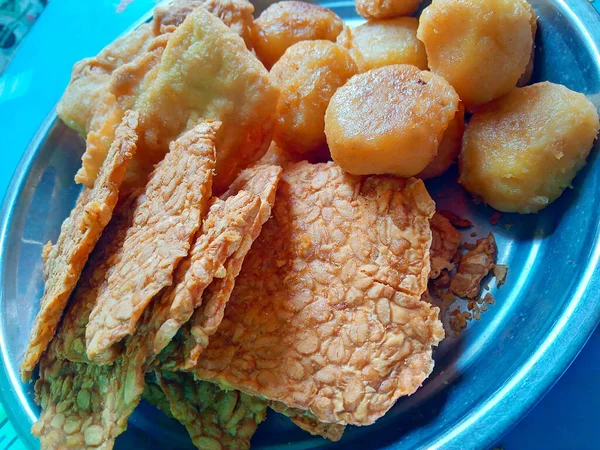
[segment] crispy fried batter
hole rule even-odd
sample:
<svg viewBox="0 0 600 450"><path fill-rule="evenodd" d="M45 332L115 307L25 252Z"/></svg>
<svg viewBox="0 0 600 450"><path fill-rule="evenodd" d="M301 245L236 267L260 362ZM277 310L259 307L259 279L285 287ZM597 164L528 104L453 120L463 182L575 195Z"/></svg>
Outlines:
<svg viewBox="0 0 600 450"><path fill-rule="evenodd" d="M430 279L434 279L438 278L443 270L451 270L455 268L452 260L459 247L461 240L461 235L459 231L455 229L447 218L436 211L430 222L432 233L431 256L431 266Z"/></svg>
<svg viewBox="0 0 600 450"><path fill-rule="evenodd" d="M116 132L116 137L93 188L84 188L79 197L76 205L69 217L63 222L60 235L55 245L44 249L44 267L45 291L40 303L40 310L33 325L28 346L21 369L23 380L28 380L42 353L52 339L70 295L75 287L88 258L104 229L110 220L119 195L119 189L129 164L136 150L138 114L129 110Z"/></svg>
<svg viewBox="0 0 600 450"><path fill-rule="evenodd" d="M157 373L156 377L159 384L168 398L172 415L185 426L195 446L199 449L230 449L234 450L250 448L250 440L259 425L266 417L266 403L260 399L246 395L237 391L223 391L213 384L204 382L195 382L191 375L171 372Z"/></svg>
<svg viewBox="0 0 600 450"><path fill-rule="evenodd" d="M427 285L431 236L429 221L434 211L434 204L420 180L405 180L385 176L364 178L347 175L333 163L312 165L303 161L287 169L279 186L273 213L245 260L221 324L194 370L197 379L211 380L223 386L284 403L290 407L310 411L321 422L368 425L383 415L400 396L413 394L433 368L432 349L443 337L443 329L438 317L439 309L419 300Z"/></svg>
<svg viewBox="0 0 600 450"><path fill-rule="evenodd" d="M225 308L235 285L235 280L239 273L244 259L256 239L260 233L263 225L270 217L277 187L282 171L280 167L269 165L261 165L242 171L227 191L222 195L222 199L227 199L244 190L260 196L261 200L260 212L251 229L244 237L239 249L225 263L226 277L214 280L205 292L201 304L194 314L192 318L181 331L181 345L172 347L162 358L164 366L174 370L188 370L195 366L200 353L208 344L209 337L215 333L222 320Z"/></svg>
<svg viewBox="0 0 600 450"><path fill-rule="evenodd" d="M452 279L450 286L450 290L456 295L460 297L474 298L479 294L480 284L482 280L494 266L497 254L497 249L494 237L491 232L487 237L478 240L475 248L464 255L461 260L456 274Z"/></svg>
<svg viewBox="0 0 600 450"><path fill-rule="evenodd" d="M105 47L96 57L83 59L75 64L73 68L70 82L57 107L57 112L59 116L68 126L84 136L92 128L92 124L104 110L104 106L107 100L105 96L108 92L112 72L120 66L130 62L143 52L153 37L151 25L142 25L142 26Z"/></svg>
<svg viewBox="0 0 600 450"><path fill-rule="evenodd" d="M179 26L190 13L198 7L202 7L223 21L232 31L240 36L245 42L248 49L252 49L251 31L254 19L253 17L254 7L248 0L175 0L171 3L166 5L158 5L154 10L154 15L152 25L156 34L164 33L174 27Z"/></svg>
<svg viewBox="0 0 600 450"><path fill-rule="evenodd" d="M188 252L193 236L200 226L201 220L207 209L215 160L215 137L220 124L206 122L198 126L171 144L171 150L153 173L143 195L138 199L132 225L122 246L115 258L104 285L100 290L96 304L90 315L86 331L87 354L90 359L101 363L113 358L110 347L128 334L132 333L139 318L148 303L161 289L172 284L174 267Z"/></svg>
<svg viewBox="0 0 600 450"><path fill-rule="evenodd" d="M140 111L140 121L143 132L142 136L145 150L160 157L164 152L167 143L202 119L221 120L223 124L218 136L216 176L214 187L217 191L225 190L240 170L263 155L270 143L278 94L278 89L270 84L267 71L245 46L244 42L218 19L202 8L196 8L172 34L163 55L156 78L152 84L137 100L136 109Z"/></svg>
<svg viewBox="0 0 600 450"><path fill-rule="evenodd" d="M308 411L287 407L284 403L273 401L267 402L273 410L290 418L295 425L313 435L321 436L334 442L336 442L340 440L345 430L345 426L337 424L324 423L319 421Z"/></svg>

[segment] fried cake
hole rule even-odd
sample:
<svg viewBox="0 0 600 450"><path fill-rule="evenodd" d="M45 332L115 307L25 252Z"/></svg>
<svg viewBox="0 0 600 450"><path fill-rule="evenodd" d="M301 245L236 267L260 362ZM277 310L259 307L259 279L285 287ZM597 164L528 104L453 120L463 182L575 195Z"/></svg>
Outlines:
<svg viewBox="0 0 600 450"><path fill-rule="evenodd" d="M146 152L160 156L169 141L202 119L220 120L223 124L218 135L216 175L214 187L216 192L224 192L241 170L264 154L270 142L275 120L275 109L278 97L278 89L270 83L267 71L251 52L247 49L242 39L234 33L220 20L202 8L195 8L171 35L161 60L155 80L139 97L135 108L140 111L141 137Z"/></svg>
<svg viewBox="0 0 600 450"><path fill-rule="evenodd" d="M129 110L116 132L116 136L100 171L99 176L93 188L84 188L79 196L75 207L68 218L62 224L60 235L55 245L47 244L44 250L44 275L45 283L44 294L40 302L40 310L34 322L21 370L22 380L28 380L40 357L52 339L70 295L75 287L88 258L104 229L110 220L119 196L119 189L131 160L136 151L138 114Z"/></svg>
<svg viewBox="0 0 600 450"><path fill-rule="evenodd" d="M171 150L152 174L143 194L138 198L131 227L119 252L115 255L105 281L100 289L86 329L86 344L88 357L96 362L105 363L114 360L114 352L110 351L112 345L118 342L125 336L132 333L139 318L150 301L160 290L172 284L174 270L178 262L187 255L196 232L207 209L211 190L212 175L215 165L215 138L220 122L204 122L182 136L171 144Z"/></svg>
<svg viewBox="0 0 600 450"><path fill-rule="evenodd" d="M155 7L152 24L156 34L167 32L172 27L176 27L180 25L187 16L196 8L202 7L212 14L220 19L235 33L242 37L248 49L252 49L251 31L254 19L253 15L254 11L254 6L248 0L176 0L166 5L161 4Z"/></svg>
<svg viewBox="0 0 600 450"><path fill-rule="evenodd" d="M196 379L215 382L227 389L235 389L312 413L319 421L327 423L369 425L384 414L399 397L412 394L433 370L432 349L444 336L438 309L420 299L426 288L430 269L429 252L431 237L429 221L434 212L434 204L420 179L405 180L387 176L359 177L346 174L334 163L312 165L302 161L286 169L279 186L272 217L266 224L245 260L220 326L194 369Z"/></svg>

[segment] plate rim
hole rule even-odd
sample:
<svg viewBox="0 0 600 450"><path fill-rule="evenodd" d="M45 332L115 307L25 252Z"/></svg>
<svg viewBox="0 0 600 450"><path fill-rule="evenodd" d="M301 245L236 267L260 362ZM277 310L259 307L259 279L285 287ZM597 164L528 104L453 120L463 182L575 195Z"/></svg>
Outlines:
<svg viewBox="0 0 600 450"><path fill-rule="evenodd" d="M600 307L586 312L584 304L593 293L586 291L588 286L600 283L600 223L597 226L587 266L581 275L581 282L562 313L533 353L505 381L500 388L484 401L457 419L453 428L437 436L428 448L436 449L471 448L481 448L491 446L522 419L544 396L570 366L591 336L600 321ZM17 200L25 185L35 157L47 134L59 119L54 106L39 127L23 154L9 184L0 209L0 268L4 265L7 249L7 239ZM0 356L3 368L0 372L0 400L5 407L6 413L21 438L29 447L34 448L37 441L31 434L28 426L17 418L9 400L19 401L23 394L15 386L23 386L19 378L14 378L7 369L8 356L3 331L3 322L0 320ZM596 52L596 66L600 68L600 43L594 42L593 35L600 36L600 15L589 2L574 0L554 0L588 39L588 46ZM121 36L148 20L153 15L151 10L132 24ZM4 269L0 269L0 306L3 301ZM319 2L322 6L347 4L348 0ZM596 34L590 33L589 26L595 22ZM505 405L509 401L514 405L508 410ZM402 444L394 443L390 447L395 448ZM566 341L570 345L560 345Z"/></svg>

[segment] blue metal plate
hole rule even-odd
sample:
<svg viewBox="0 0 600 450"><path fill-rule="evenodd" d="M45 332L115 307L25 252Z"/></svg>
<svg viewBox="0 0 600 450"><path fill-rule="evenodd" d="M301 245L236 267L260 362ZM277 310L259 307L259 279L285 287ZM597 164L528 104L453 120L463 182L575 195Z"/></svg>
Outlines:
<svg viewBox="0 0 600 450"><path fill-rule="evenodd" d="M440 208L452 210L473 220L478 237L493 230L499 246L499 262L510 266L506 284L499 291L490 286L497 301L477 322L473 322L459 337L447 337L435 354L436 370L416 395L402 400L372 427L350 427L341 443L332 444L296 429L288 420L272 413L253 440L254 448L426 448L463 449L488 447L526 412L560 376L580 350L600 318L599 230L600 170L596 149L568 192L537 216L504 215L496 227L489 224L492 209L474 205L469 196L456 184L454 171L428 185ZM42 290L40 253L43 243L58 236L60 225L73 205L79 189L72 182L84 144L80 138L60 123L53 112L41 127L22 160L5 198L0 225L0 349L3 365L0 374L0 396L26 445L38 447L28 430L39 410L33 403L31 385L20 384L18 368ZM589 95L597 104L600 100L600 18L591 6L584 1L540 0L531 2L540 17L535 79L553 81ZM128 431L117 440L117 448L192 448L183 428L145 404L133 416ZM348 21L357 20L352 3L347 1L326 4Z"/></svg>

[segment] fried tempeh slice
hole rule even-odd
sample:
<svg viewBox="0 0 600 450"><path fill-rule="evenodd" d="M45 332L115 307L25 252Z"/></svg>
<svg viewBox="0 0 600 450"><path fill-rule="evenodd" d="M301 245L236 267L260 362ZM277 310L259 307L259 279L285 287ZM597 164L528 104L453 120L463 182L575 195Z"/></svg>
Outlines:
<svg viewBox="0 0 600 450"><path fill-rule="evenodd" d="M221 123L215 122L204 122L172 143L170 151L153 172L144 192L137 200L132 226L128 229L126 238L108 273L105 284L99 291L97 301L90 315L86 331L87 354L90 359L97 362L109 362L112 358L111 346L133 331L137 322L150 300L162 289L172 284L174 270L178 262L187 255L194 235L201 225L201 218L205 215L211 190L212 174L215 164L215 135Z"/></svg>
<svg viewBox="0 0 600 450"><path fill-rule="evenodd" d="M133 111L128 111L116 132L116 137L100 170L99 176L92 189L84 188L79 197L76 205L69 217L63 222L60 235L55 245L47 244L44 250L44 269L45 287L44 294L40 302L40 310L33 325L28 346L21 369L23 381L28 380L40 357L52 339L70 295L75 287L88 258L104 229L110 220L119 196L119 189L131 160L136 151L138 115Z"/></svg>
<svg viewBox="0 0 600 450"><path fill-rule="evenodd" d="M175 274L175 283L156 299L152 306L151 323L153 331L146 335L146 339L153 339L153 356L158 355L171 340L182 325L188 321L194 311L202 301L203 292L213 279L226 276L225 262L240 246L258 216L260 208L260 197L241 190L236 196L223 200L215 198L206 218L188 256L178 267Z"/></svg>
<svg viewBox="0 0 600 450"><path fill-rule="evenodd" d="M308 411L291 408L280 402L271 401L267 403L273 410L290 418L291 421L303 430L309 432L310 434L320 436L335 442L339 441L342 437L345 430L345 425L325 423L319 421Z"/></svg>
<svg viewBox="0 0 600 450"><path fill-rule="evenodd" d="M455 229L449 220L438 212L436 212L430 221L432 233L431 256L431 266L430 279L434 279L438 278L443 270L450 270L454 269L453 258L459 248L461 240L461 235L459 231Z"/></svg>
<svg viewBox="0 0 600 450"><path fill-rule="evenodd" d="M194 381L191 374L167 372L157 372L156 377L159 385L169 400L172 415L185 426L195 446L199 449L230 449L234 450L250 448L250 440L259 425L266 417L266 403L258 398L249 396L234 390L224 391L211 383Z"/></svg>
<svg viewBox="0 0 600 450"><path fill-rule="evenodd" d="M157 5L154 10L153 20L152 25L156 34L163 33L174 27L179 26L188 15L196 8L202 7L220 19L235 33L242 37L248 49L252 49L251 31L254 19L253 15L254 11L254 6L248 0L175 0L168 4Z"/></svg>
<svg viewBox="0 0 600 450"><path fill-rule="evenodd" d="M474 249L468 252L462 257L455 275L452 279L450 286L450 290L456 295L460 297L473 298L479 294L481 281L493 268L496 260L497 252L497 248L493 234L491 233L486 237L478 240Z"/></svg>
<svg viewBox="0 0 600 450"><path fill-rule="evenodd" d="M105 229L89 259L70 301L61 324L52 343L55 352L58 359L66 359L73 362L84 363L89 363L90 361L86 354L85 331L90 314L96 304L98 293L105 281L108 272L123 244L133 220L138 193L134 192L120 200L114 210L113 217Z"/></svg>
<svg viewBox="0 0 600 450"><path fill-rule="evenodd" d="M42 449L93 448L108 450L113 447L114 440L126 427L126 422L119 421L114 413L115 392L109 390L111 366L99 366L94 364L76 363L60 359L56 353L54 340L40 361L40 377L35 385L36 401L42 406L42 412L38 421L32 427L31 433L40 438Z"/></svg>
<svg viewBox="0 0 600 450"><path fill-rule="evenodd" d="M283 403L290 407L311 412L319 421L329 423L369 425L384 414L399 397L412 394L433 370L432 349L444 336L438 308L420 300L426 288L430 269L429 252L431 237L429 221L434 212L434 204L420 180L404 180L387 176L359 177L346 174L334 163L312 164L301 162L286 169L278 189L272 218L267 222L246 258L220 326L194 369L196 379L212 381L225 387Z"/></svg>
<svg viewBox="0 0 600 450"><path fill-rule="evenodd" d="M282 171L280 167L273 165L261 165L242 171L227 191L220 197L225 200L244 190L260 196L261 202L260 211L249 233L245 235L239 248L227 261L225 265L225 277L214 280L204 293L201 303L191 319L181 331L180 345L172 346L172 350L162 357L164 366L174 370L188 370L194 367L199 356L208 343L208 339L217 329L222 320L225 308L235 284L235 279L239 274L244 258L261 231L263 225L270 217L275 195Z"/></svg>

